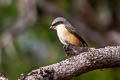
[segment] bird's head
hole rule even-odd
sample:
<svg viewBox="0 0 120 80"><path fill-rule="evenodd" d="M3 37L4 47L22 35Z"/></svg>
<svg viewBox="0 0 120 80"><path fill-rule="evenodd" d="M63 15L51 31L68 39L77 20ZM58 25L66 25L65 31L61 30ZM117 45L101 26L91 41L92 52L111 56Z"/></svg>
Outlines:
<svg viewBox="0 0 120 80"><path fill-rule="evenodd" d="M58 17L54 19L49 29L55 29L56 31L57 26L61 24L66 25L64 24L68 21L64 18L62 17Z"/></svg>

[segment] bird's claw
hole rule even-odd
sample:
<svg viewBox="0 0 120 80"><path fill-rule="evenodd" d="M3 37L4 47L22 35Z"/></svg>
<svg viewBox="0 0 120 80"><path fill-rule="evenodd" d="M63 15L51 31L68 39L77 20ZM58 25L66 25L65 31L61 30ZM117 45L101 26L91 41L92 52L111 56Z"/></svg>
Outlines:
<svg viewBox="0 0 120 80"><path fill-rule="evenodd" d="M70 45L69 43L68 45L64 45L63 47L65 50L69 49Z"/></svg>
<svg viewBox="0 0 120 80"><path fill-rule="evenodd" d="M63 47L65 51L67 56L70 56L70 47L71 45L69 43L68 45L64 45Z"/></svg>

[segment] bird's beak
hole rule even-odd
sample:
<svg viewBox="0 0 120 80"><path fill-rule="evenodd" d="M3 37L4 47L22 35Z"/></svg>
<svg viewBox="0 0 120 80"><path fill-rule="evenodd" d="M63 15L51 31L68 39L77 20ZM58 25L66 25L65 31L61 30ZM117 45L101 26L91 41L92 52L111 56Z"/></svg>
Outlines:
<svg viewBox="0 0 120 80"><path fill-rule="evenodd" d="M50 30L54 28L51 26L50 26L49 30L50 28Z"/></svg>

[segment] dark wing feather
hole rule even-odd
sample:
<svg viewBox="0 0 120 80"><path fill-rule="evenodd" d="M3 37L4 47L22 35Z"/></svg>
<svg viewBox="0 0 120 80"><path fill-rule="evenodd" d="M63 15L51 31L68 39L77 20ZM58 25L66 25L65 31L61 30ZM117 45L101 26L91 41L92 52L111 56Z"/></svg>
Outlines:
<svg viewBox="0 0 120 80"><path fill-rule="evenodd" d="M70 27L66 26L67 30L71 33L73 34L82 42L84 46L88 46L86 42L78 35L77 31L74 27Z"/></svg>

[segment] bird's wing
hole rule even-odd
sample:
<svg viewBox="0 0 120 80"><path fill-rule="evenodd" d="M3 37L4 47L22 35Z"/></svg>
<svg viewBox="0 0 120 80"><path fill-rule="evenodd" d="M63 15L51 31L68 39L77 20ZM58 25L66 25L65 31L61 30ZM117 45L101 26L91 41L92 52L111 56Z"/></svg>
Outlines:
<svg viewBox="0 0 120 80"><path fill-rule="evenodd" d="M70 27L66 26L67 30L71 33L75 35L73 36L75 36L82 42L84 46L88 46L86 42L78 35L77 31L74 27Z"/></svg>

